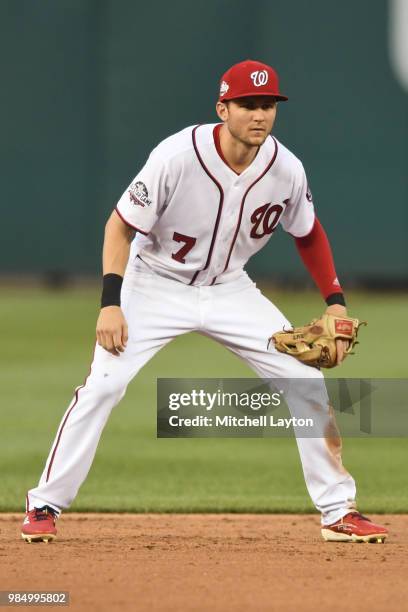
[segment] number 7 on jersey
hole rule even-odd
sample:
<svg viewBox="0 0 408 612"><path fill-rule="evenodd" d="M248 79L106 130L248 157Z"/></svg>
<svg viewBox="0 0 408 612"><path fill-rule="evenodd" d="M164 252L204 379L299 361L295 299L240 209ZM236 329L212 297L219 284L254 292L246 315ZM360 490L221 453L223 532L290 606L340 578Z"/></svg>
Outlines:
<svg viewBox="0 0 408 612"><path fill-rule="evenodd" d="M181 263L186 263L185 257L194 246L196 243L196 238L181 234L175 231L173 235L173 240L179 243L185 243L177 252L172 254L172 258L177 261Z"/></svg>

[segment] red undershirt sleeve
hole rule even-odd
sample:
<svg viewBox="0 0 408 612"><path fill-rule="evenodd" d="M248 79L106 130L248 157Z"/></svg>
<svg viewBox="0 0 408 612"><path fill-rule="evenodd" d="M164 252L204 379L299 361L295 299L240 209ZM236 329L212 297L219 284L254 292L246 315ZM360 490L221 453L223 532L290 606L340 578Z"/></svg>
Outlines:
<svg viewBox="0 0 408 612"><path fill-rule="evenodd" d="M343 291L337 278L332 252L327 235L316 216L313 227L310 233L303 237L295 237L296 246L302 260L306 268L315 282L327 304L340 304L345 305Z"/></svg>

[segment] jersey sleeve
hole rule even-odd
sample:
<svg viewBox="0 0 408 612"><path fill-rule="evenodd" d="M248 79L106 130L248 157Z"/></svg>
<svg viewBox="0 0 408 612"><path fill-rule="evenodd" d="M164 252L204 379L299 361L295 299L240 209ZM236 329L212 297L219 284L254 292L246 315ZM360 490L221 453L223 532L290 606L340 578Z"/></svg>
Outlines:
<svg viewBox="0 0 408 612"><path fill-rule="evenodd" d="M146 163L123 194L117 204L116 209L117 212L124 222L143 234L147 235L155 223L159 216L161 211L166 204L167 193L166 164L162 157L154 150L149 157Z"/></svg>
<svg viewBox="0 0 408 612"><path fill-rule="evenodd" d="M296 237L301 237L309 234L313 227L315 219L315 215L312 195L308 186L307 178L302 164L299 162L294 178L291 197L288 199L286 208L281 219L281 224L284 230Z"/></svg>

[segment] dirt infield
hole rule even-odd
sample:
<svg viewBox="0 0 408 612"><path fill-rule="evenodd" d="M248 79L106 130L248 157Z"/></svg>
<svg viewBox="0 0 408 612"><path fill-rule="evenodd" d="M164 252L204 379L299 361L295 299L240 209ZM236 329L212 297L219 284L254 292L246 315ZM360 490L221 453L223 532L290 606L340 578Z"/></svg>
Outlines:
<svg viewBox="0 0 408 612"><path fill-rule="evenodd" d="M58 539L52 543L27 544L20 539L21 515L2 514L0 518L0 590L70 591L70 610L147 611L260 611L267 610L307 612L318 609L336 611L344 610L382 612L386 609L402 611L408 610L408 590L406 578L408 574L408 516L390 515L377 518L390 529L391 534L386 544L350 544L324 543L320 538L318 516L276 515L155 515L66 514L60 519Z"/></svg>

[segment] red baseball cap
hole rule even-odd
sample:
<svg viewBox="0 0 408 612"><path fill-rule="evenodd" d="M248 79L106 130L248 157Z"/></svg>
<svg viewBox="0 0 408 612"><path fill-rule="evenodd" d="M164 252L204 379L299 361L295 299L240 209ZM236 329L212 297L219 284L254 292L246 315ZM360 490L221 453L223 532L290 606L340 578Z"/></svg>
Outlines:
<svg viewBox="0 0 408 612"><path fill-rule="evenodd" d="M246 60L232 66L222 77L220 83L219 101L231 100L237 98L253 96L273 96L280 101L285 101L289 99L279 92L279 80L276 71L271 67L261 62L250 60Z"/></svg>

